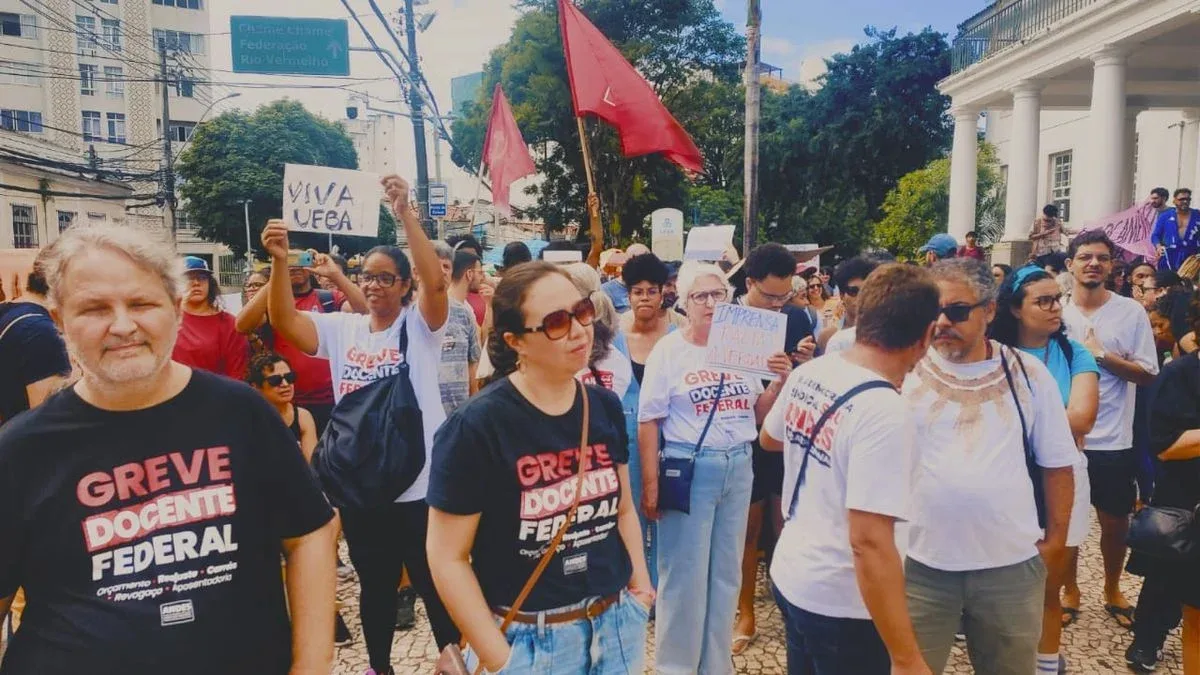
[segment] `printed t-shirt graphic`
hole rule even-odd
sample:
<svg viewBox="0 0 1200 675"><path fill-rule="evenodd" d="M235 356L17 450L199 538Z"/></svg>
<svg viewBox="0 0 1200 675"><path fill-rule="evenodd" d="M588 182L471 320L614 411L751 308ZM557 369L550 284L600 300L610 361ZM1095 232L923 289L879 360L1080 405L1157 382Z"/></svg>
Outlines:
<svg viewBox="0 0 1200 675"><path fill-rule="evenodd" d="M108 412L89 405L68 389L0 432L0 541L21 543L0 548L0 596L9 595L19 585L26 589L30 605L0 671L4 674L79 672L98 673L148 672L170 664L171 673L286 673L290 659L290 631L279 568L280 540L305 535L326 524L333 514L278 415L249 387L195 370L189 383L177 397L147 410Z"/></svg>
<svg viewBox="0 0 1200 675"><path fill-rule="evenodd" d="M750 442L757 437L754 406L763 389L760 379L727 371L723 388L719 385L722 372L705 365L706 349L689 343L678 330L662 338L654 348L647 361L640 399L639 422L663 420L663 432L667 442L694 445L702 434L714 402L720 397L712 424L705 439L706 447L727 448Z"/></svg>
<svg viewBox="0 0 1200 675"><path fill-rule="evenodd" d="M585 384L592 384L600 386L613 392L620 398L624 398L633 379L633 373L629 358L615 346L611 346L608 354L595 363L595 372L590 368L586 368L577 374L577 378ZM600 377L600 382L595 381L597 372Z"/></svg>
<svg viewBox="0 0 1200 675"><path fill-rule="evenodd" d="M430 506L455 515L481 514L471 562L491 606L510 606L566 517L575 498L583 401L577 396L571 411L555 417L539 411L505 378L490 386L451 415L436 436L428 500ZM607 596L626 586L632 568L617 527L620 490L617 467L628 462L628 446L621 403L610 391L588 386L590 405L589 445L582 454L586 469L578 514L559 551L523 607L529 612L568 605L590 596Z"/></svg>

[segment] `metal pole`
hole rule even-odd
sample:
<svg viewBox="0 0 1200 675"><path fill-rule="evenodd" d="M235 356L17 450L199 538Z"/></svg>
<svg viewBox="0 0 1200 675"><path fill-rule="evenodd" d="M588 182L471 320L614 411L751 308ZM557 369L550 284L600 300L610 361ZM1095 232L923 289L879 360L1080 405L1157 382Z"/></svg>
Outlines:
<svg viewBox="0 0 1200 675"><path fill-rule="evenodd" d="M423 77L420 71L416 40L416 25L413 0L405 0L405 23L408 51L410 57L411 69L410 103L414 135L417 172L417 194L421 222L428 235L432 237L436 236L428 211L428 192L429 180L424 118L424 107L422 91Z"/></svg>
<svg viewBox="0 0 1200 675"><path fill-rule="evenodd" d="M435 126L434 130L435 170L435 181L440 184L443 182L442 167L441 136L441 132L439 128Z"/></svg>
<svg viewBox="0 0 1200 675"><path fill-rule="evenodd" d="M247 251L246 249L247 271L251 270L253 263L253 258L251 230L249 215L249 206L252 200L243 200L244 210L245 231Z"/></svg>
<svg viewBox="0 0 1200 675"><path fill-rule="evenodd" d="M748 53L745 74L746 99L745 126L743 256L747 256L756 244L758 235L759 125L761 106L761 87L759 73L761 50L761 24L762 18L760 0L748 0L748 12L747 35Z"/></svg>
<svg viewBox="0 0 1200 675"><path fill-rule="evenodd" d="M162 92L162 124L163 160L164 224L170 229L172 246L177 246L177 226L175 210L175 192L172 151L170 133L169 83L167 74L165 41L160 40L158 47L160 62L160 80Z"/></svg>

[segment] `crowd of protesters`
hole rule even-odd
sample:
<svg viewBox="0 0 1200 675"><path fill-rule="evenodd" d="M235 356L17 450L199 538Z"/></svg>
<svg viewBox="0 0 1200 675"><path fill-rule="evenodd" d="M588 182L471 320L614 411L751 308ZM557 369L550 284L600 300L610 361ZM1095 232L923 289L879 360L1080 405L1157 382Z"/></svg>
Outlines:
<svg viewBox="0 0 1200 675"><path fill-rule="evenodd" d="M393 175L384 190L410 247L379 246L362 255L356 284L333 256L291 250L285 223L271 220L260 237L270 265L247 275L240 313L225 313L209 266L123 227L71 228L39 256L20 300L0 305L0 611L10 616L1 673L325 673L332 668L334 645L355 641L337 610L337 579L357 573L362 637L372 675L393 673L393 633L412 624L412 599L420 597L439 651L461 655L469 673L642 673L651 621L656 673L724 675L759 636L753 598L762 555L785 627L788 673L941 673L960 634L978 674L1064 673L1061 638L1079 616L1078 554L1096 510L1104 569L1103 610L1134 634L1124 657L1135 671L1153 672L1168 634L1182 621L1184 673L1200 675L1200 563L1128 548L1131 519L1141 508L1194 510L1200 501L1200 300L1180 268L1194 252L1197 221L1185 189L1155 227L1158 265L1126 260L1105 234L1089 230L1060 247L1064 225L1050 206L1033 229L1038 262L1020 268L989 264L976 236L935 235L909 265L869 252L825 269L800 264L782 244L762 244L742 260L671 264L636 246L601 267L535 261L522 244L507 245L498 275L489 275L474 237L431 242L410 205L408 184ZM396 422L412 475L387 500L350 500L330 475L356 476L364 494L371 482L360 467L336 467L337 449L357 428L382 429L380 419ZM784 314L785 340L759 375L711 366L706 356L719 304ZM390 432L363 442L365 457L388 459ZM1122 592L1126 573L1146 577L1136 604ZM338 537L344 537L353 571L337 558Z"/></svg>

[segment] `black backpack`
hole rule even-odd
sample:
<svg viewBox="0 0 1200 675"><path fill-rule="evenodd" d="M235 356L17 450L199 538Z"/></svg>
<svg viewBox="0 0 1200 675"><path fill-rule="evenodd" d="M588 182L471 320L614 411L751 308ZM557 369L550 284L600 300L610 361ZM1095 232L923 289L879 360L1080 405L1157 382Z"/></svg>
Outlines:
<svg viewBox="0 0 1200 675"><path fill-rule="evenodd" d="M426 457L422 414L409 376L407 316L400 327L399 352L403 358L395 374L375 381L345 395L335 407L313 458L314 468L323 489L332 505L344 510L359 511L385 506L391 503L415 482L425 465Z"/></svg>

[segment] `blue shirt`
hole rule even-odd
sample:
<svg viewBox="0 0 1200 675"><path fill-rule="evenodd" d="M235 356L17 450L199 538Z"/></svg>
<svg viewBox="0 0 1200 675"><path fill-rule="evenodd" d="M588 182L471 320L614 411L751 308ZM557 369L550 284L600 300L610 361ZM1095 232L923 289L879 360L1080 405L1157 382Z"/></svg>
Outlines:
<svg viewBox="0 0 1200 675"><path fill-rule="evenodd" d="M1069 340L1073 351L1070 362L1057 339L1051 338L1047 346L1042 348L1020 348L1021 351L1042 360L1054 378L1060 390L1064 405L1068 405L1073 377L1082 373L1094 373L1099 374L1100 370L1094 357L1084 345L1074 340Z"/></svg>
<svg viewBox="0 0 1200 675"><path fill-rule="evenodd" d="M613 279L601 285L601 289L612 301L615 308L618 313L624 313L630 309L629 296L629 291L621 280L617 279Z"/></svg>
<svg viewBox="0 0 1200 675"><path fill-rule="evenodd" d="M1183 238L1179 237L1178 222L1178 211L1172 208L1158 215L1151 236L1151 243L1155 246L1162 245L1167 250L1158 262L1159 269L1177 270L1188 257L1200 252L1200 211L1190 210L1188 222Z"/></svg>

